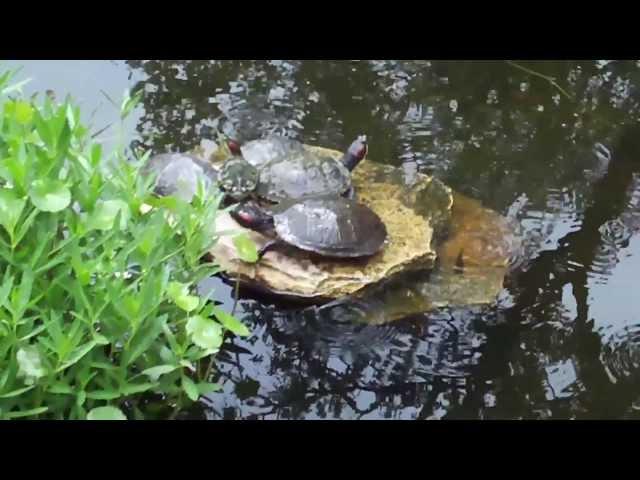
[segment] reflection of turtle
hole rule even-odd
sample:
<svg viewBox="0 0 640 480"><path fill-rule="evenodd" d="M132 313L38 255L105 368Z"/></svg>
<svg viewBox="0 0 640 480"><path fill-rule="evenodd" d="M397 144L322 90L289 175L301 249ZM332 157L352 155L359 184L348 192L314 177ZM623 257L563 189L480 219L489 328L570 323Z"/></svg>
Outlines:
<svg viewBox="0 0 640 480"><path fill-rule="evenodd" d="M324 196L353 196L350 173L367 154L366 136L360 136L354 141L340 159L324 155L318 155L304 147L296 141L282 137L274 136L264 139L252 141L241 147L235 140L227 140L228 149L235 155L223 165L221 173L221 185L233 198L240 199L250 193L254 193L260 198L275 203L283 201ZM257 185L254 180L257 175L259 179ZM247 162L242 164L239 156Z"/></svg>
<svg viewBox="0 0 640 480"><path fill-rule="evenodd" d="M181 153L166 153L153 156L144 166L144 173L157 175L155 181L154 192L161 196L174 195L186 201L190 201L197 191L198 182L202 181L206 187L218 181L218 173L210 164L194 156Z"/></svg>
<svg viewBox="0 0 640 480"><path fill-rule="evenodd" d="M349 199L337 197L308 199L276 208L272 215L253 202L242 203L232 211L231 215L242 226L263 232L269 232L274 238L259 250L261 255L274 246L283 243L328 257L347 258L370 256L376 253L382 248L387 236L386 227L375 212L367 207Z"/></svg>

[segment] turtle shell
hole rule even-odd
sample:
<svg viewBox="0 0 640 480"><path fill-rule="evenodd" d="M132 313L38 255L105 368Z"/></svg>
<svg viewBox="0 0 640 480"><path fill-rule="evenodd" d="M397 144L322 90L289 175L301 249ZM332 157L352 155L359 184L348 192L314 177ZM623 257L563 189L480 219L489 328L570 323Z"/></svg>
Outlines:
<svg viewBox="0 0 640 480"><path fill-rule="evenodd" d="M337 198L317 198L304 200L293 204L282 211L274 214L274 226L277 234L280 239L301 249L332 257L360 257L372 255L380 251L387 237L386 227L378 215L369 208L352 200L339 197Z"/></svg>
<svg viewBox="0 0 640 480"><path fill-rule="evenodd" d="M305 150L298 153L291 153L283 158L279 158L269 161L261 167L257 189L257 194L261 197L273 202L331 195L341 195L347 192L351 187L351 175L349 170L335 158L318 156Z"/></svg>
<svg viewBox="0 0 640 480"><path fill-rule="evenodd" d="M240 178L248 178L252 173L250 165L259 171L256 192L259 197L278 204L283 201L322 196L336 196L347 192L351 187L351 172L338 159L325 155L319 155L307 149L298 141L285 137L273 135L263 139L249 141L241 147L242 158L247 162L243 171L235 171L229 177L235 185L240 185Z"/></svg>
<svg viewBox="0 0 640 480"><path fill-rule="evenodd" d="M163 153L150 158L143 170L146 174L153 173L157 175L153 192L160 196L174 195L186 201L190 201L196 193L198 181L202 180L207 188L218 181L217 171L208 163L192 155L180 153Z"/></svg>
<svg viewBox="0 0 640 480"><path fill-rule="evenodd" d="M303 144L295 140L285 137L275 136L271 136L264 139L250 141L241 146L242 157L246 159L250 164L258 168L263 166L270 161L286 158L291 155L300 154L305 150Z"/></svg>

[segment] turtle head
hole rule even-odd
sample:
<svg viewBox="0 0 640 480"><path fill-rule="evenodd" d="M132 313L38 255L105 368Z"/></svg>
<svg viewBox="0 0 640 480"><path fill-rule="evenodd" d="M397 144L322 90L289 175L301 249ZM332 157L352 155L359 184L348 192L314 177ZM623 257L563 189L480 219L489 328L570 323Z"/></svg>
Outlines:
<svg viewBox="0 0 640 480"><path fill-rule="evenodd" d="M234 131L234 133L224 132L218 130L217 135L218 141L218 145L224 149L225 148L228 150L227 155L234 156L242 156L241 147L242 143L238 136Z"/></svg>
<svg viewBox="0 0 640 480"><path fill-rule="evenodd" d="M344 155L342 159L342 163L351 171L366 157L368 150L367 139L366 135L360 135L350 146L347 151Z"/></svg>
<svg viewBox="0 0 640 480"><path fill-rule="evenodd" d="M230 213L231 217L242 226L253 230L262 231L273 228L273 217L256 203L252 202L244 202L235 207Z"/></svg>
<svg viewBox="0 0 640 480"><path fill-rule="evenodd" d="M258 170L247 162L243 157L233 156L225 161L220 170L219 181L220 188L234 200L239 201L245 198L253 192L257 187L259 176Z"/></svg>
<svg viewBox="0 0 640 480"><path fill-rule="evenodd" d="M227 146L233 155L240 156L242 155L241 149L241 145L240 141L235 138L230 137L226 137L226 142Z"/></svg>

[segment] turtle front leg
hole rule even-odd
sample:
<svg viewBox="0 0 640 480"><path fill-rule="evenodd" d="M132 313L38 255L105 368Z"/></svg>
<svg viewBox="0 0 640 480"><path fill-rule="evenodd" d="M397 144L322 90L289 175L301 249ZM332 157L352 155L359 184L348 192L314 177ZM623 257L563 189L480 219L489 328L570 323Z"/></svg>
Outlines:
<svg viewBox="0 0 640 480"><path fill-rule="evenodd" d="M258 250L258 259L261 260L264 255L267 251L275 249L280 247L284 244L281 240L277 239L273 239L268 241L265 245Z"/></svg>

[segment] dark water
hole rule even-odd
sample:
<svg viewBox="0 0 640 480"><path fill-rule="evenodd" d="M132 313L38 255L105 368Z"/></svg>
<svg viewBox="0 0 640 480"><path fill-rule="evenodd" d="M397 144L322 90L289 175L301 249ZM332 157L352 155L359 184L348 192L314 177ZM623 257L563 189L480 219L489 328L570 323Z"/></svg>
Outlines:
<svg viewBox="0 0 640 480"><path fill-rule="evenodd" d="M239 303L239 314L254 333L248 340L230 339L217 361L224 391L211 396L194 415L210 418L347 419L637 418L640 407L640 240L640 125L638 118L640 63L634 61L524 62L518 64L555 79L557 85L506 62L383 61L235 61L23 62L26 76L34 76L33 90L49 88L82 97L89 111L98 106L96 130L115 117L99 88L118 98L124 88L143 88L145 101L127 126L138 142L157 151L190 149L228 121L243 127L278 131L308 143L340 149L363 131L369 136L371 158L402 168L408 176L418 171L435 175L453 188L520 222L527 248L522 268L510 276L496 306L441 309L378 327L355 322L373 304L311 310L285 309L246 298ZM214 279L215 297L231 309L231 288ZM114 142L113 128L100 135L106 143Z"/></svg>

